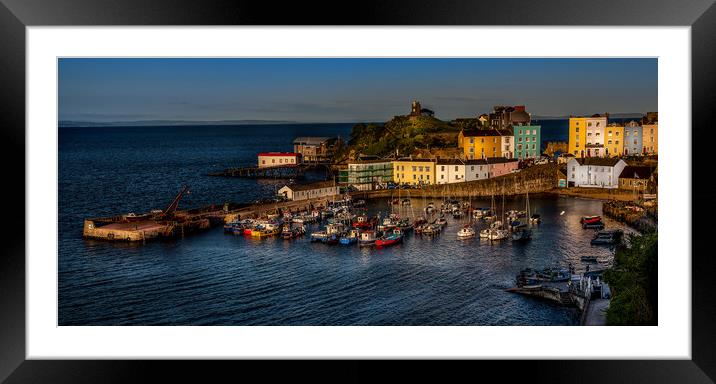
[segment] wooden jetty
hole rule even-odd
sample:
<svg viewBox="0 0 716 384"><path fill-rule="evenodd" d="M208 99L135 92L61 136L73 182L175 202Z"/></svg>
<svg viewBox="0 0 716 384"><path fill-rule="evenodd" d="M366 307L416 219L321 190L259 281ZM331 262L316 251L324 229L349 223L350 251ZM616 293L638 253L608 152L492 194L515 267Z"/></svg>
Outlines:
<svg viewBox="0 0 716 384"><path fill-rule="evenodd" d="M291 166L263 167L244 167L228 168L220 172L211 173L207 174L210 176L229 177L256 178L270 178L277 179L281 178L292 179L296 179L303 178L308 167L297 165Z"/></svg>

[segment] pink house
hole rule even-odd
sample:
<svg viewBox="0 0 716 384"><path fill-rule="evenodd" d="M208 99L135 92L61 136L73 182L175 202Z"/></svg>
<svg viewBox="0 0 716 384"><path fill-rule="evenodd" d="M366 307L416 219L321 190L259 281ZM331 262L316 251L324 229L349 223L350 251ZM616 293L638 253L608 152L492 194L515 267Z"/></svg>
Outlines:
<svg viewBox="0 0 716 384"><path fill-rule="evenodd" d="M488 164L489 170L489 177L496 177L511 173L513 171L518 169L518 159L508 159L504 157L493 157L485 159Z"/></svg>

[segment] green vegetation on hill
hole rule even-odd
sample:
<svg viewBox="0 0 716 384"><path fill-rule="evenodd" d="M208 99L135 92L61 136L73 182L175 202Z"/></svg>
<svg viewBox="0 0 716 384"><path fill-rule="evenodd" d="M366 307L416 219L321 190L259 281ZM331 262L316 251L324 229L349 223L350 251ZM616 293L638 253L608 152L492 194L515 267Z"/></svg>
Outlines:
<svg viewBox="0 0 716 384"><path fill-rule="evenodd" d="M397 116L391 120L381 125L372 123L368 124L362 123L356 124L352 129L349 140L347 150L366 155L386 156L397 152L402 156L411 154L417 149L426 149L438 147L453 147L457 145L457 135L460 129L433 117L421 116L417 117Z"/></svg>
<svg viewBox="0 0 716 384"><path fill-rule="evenodd" d="M618 249L615 256L615 267L604 272L605 281L610 285L613 295L607 313L607 325L657 325L658 255L658 240L656 232L639 235L629 235L629 245Z"/></svg>

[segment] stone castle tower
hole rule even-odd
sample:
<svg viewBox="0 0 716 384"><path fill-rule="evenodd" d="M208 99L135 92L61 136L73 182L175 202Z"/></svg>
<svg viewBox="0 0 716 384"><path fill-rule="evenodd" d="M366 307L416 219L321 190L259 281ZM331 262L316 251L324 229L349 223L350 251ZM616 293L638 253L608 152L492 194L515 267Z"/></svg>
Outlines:
<svg viewBox="0 0 716 384"><path fill-rule="evenodd" d="M419 102L415 100L413 100L411 107L411 111L410 116L420 116L421 114L421 106Z"/></svg>

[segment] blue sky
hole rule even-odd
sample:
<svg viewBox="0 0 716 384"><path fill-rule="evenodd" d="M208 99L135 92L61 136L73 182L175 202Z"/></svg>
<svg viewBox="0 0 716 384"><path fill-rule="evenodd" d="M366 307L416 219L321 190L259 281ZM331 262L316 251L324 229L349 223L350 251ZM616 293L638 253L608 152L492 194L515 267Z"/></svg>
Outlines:
<svg viewBox="0 0 716 384"><path fill-rule="evenodd" d="M657 58L613 59L524 59L416 58L382 59L347 58L343 59L237 59L233 58L191 59L103 59L61 58L59 62L59 120L97 121L174 120L277 120L307 122L337 122L386 121L395 115L406 114L413 99L436 112L436 117L447 120L459 117L472 117L489 111L493 105L525 105L532 115L550 116L602 113L643 113L657 110Z"/></svg>

